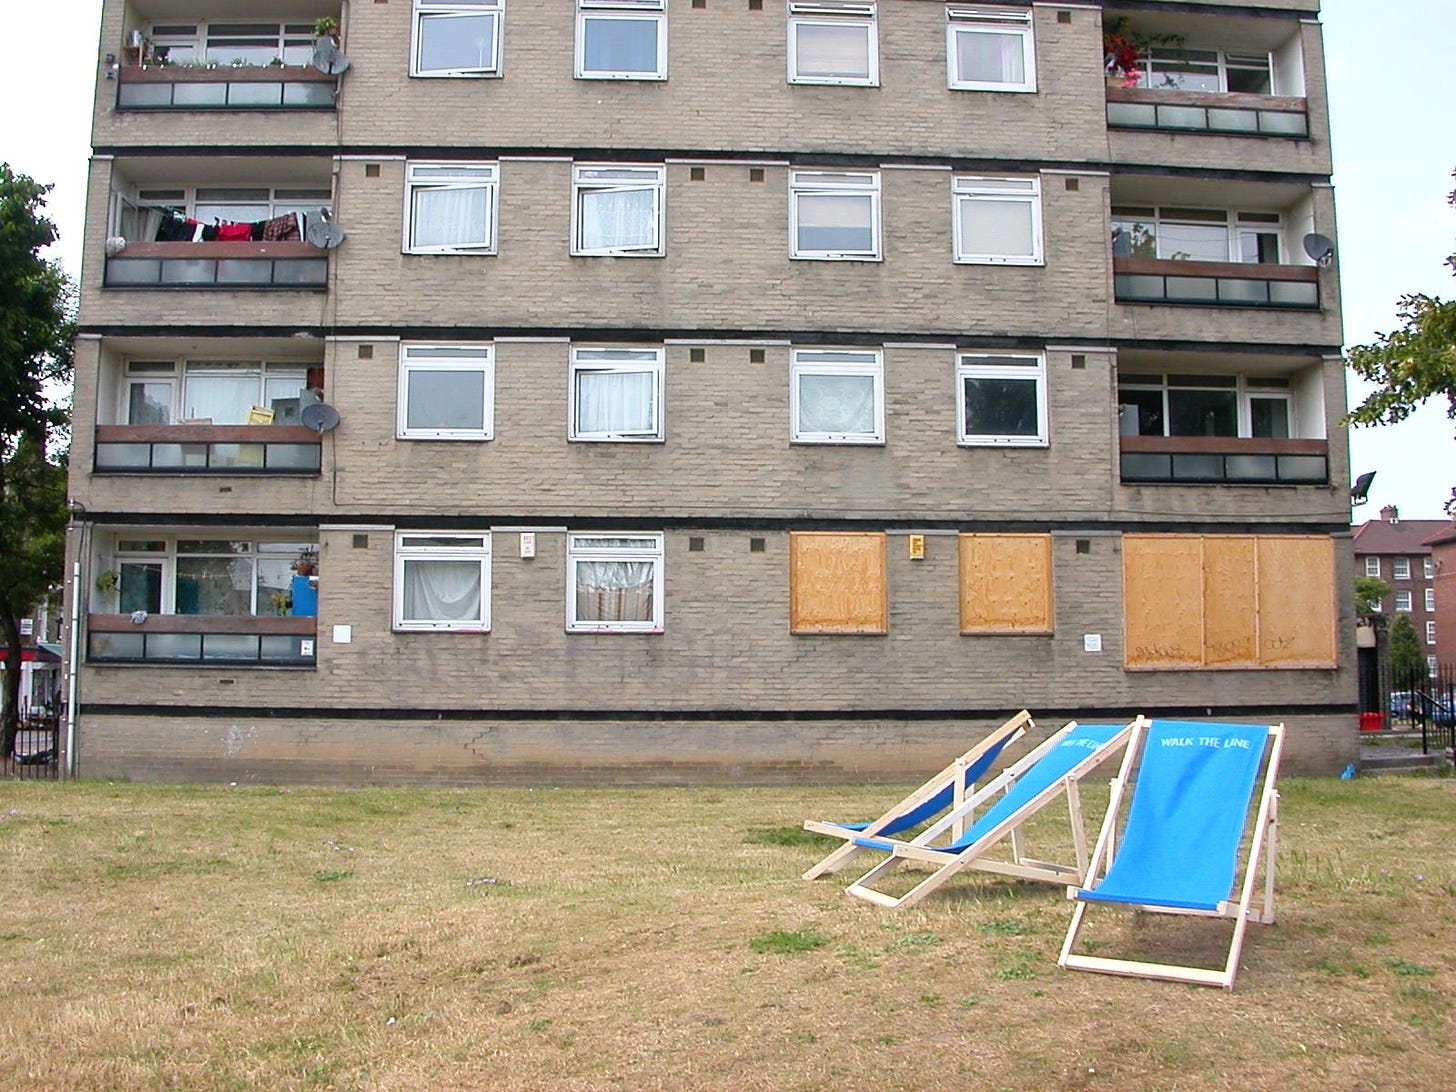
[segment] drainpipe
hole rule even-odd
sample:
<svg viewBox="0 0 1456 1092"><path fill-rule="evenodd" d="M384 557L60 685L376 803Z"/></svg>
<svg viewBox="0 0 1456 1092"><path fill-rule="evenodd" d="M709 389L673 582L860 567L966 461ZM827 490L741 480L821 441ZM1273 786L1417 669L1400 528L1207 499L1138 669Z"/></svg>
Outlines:
<svg viewBox="0 0 1456 1092"><path fill-rule="evenodd" d="M72 583L72 599L69 623L69 668L66 737L66 773L68 777L75 778L75 750L78 673L79 608L81 597L81 563L79 558L73 562Z"/></svg>

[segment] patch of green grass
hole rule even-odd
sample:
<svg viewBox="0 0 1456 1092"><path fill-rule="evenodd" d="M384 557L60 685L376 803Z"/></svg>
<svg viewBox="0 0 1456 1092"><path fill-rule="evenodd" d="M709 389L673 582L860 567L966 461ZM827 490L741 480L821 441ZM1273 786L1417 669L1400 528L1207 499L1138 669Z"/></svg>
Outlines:
<svg viewBox="0 0 1456 1092"><path fill-rule="evenodd" d="M1034 978L1036 973L1034 967L1026 962L1019 962L999 968L993 972L993 977L999 980L1007 981L1018 980L1028 980Z"/></svg>
<svg viewBox="0 0 1456 1092"><path fill-rule="evenodd" d="M1030 934L1036 929L1019 919L1002 919L979 923L976 927L979 932L992 935L1019 936Z"/></svg>
<svg viewBox="0 0 1456 1092"><path fill-rule="evenodd" d="M540 1032L546 1030L550 1025L551 1021L549 1019L539 1018L530 1021L526 1026L528 1031L535 1032Z"/></svg>
<svg viewBox="0 0 1456 1092"><path fill-rule="evenodd" d="M321 870L316 872L312 875L314 880L321 883L328 883L337 882L349 879L354 876L354 870Z"/></svg>
<svg viewBox="0 0 1456 1092"><path fill-rule="evenodd" d="M932 946L941 943L941 938L936 934L929 932L915 932L901 935L895 938L891 946L895 948L908 948Z"/></svg>
<svg viewBox="0 0 1456 1092"><path fill-rule="evenodd" d="M744 844L760 844L790 847L809 846L821 846L831 844L837 840L824 835L808 831L800 827L785 827L752 828L744 837Z"/></svg>
<svg viewBox="0 0 1456 1092"><path fill-rule="evenodd" d="M748 945L755 953L791 954L813 950L823 947L829 943L829 938L813 927L794 931L777 930L751 940Z"/></svg>
<svg viewBox="0 0 1456 1092"><path fill-rule="evenodd" d="M941 997L938 993L926 993L920 995L920 1002L925 1005L932 1007L940 1005Z"/></svg>
<svg viewBox="0 0 1456 1092"><path fill-rule="evenodd" d="M1435 968L1430 966L1411 962L1401 958L1386 959L1386 966L1390 967L1397 976L1434 976L1436 972Z"/></svg>
<svg viewBox="0 0 1456 1092"><path fill-rule="evenodd" d="M1429 1001L1435 998L1435 992L1426 987L1416 984L1410 984L1402 987L1399 992L1401 996L1410 1000L1423 1001Z"/></svg>

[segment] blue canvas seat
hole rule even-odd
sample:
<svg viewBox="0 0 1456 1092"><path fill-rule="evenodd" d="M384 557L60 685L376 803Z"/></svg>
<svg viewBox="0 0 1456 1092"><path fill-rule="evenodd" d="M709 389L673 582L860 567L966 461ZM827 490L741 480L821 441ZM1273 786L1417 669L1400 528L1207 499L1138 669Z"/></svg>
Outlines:
<svg viewBox="0 0 1456 1092"><path fill-rule="evenodd" d="M1283 725L1251 725L1157 720L1148 725L1144 741L1130 744L1084 884L1067 889L1077 904L1058 964L1074 969L1231 987L1237 971L1245 928L1249 921L1272 922L1275 834L1277 823L1277 775L1284 733ZM1233 919L1235 926L1223 968L1213 969L1089 955L1073 952L1089 906L1098 904L1122 906L1150 912ZM1242 852L1248 814L1261 769L1265 772L1254 829L1246 852ZM1140 763L1120 840L1116 836L1132 762L1140 752ZM1262 902L1254 904L1254 895L1261 862L1265 881ZM1245 858L1242 882L1237 875L1241 855Z"/></svg>

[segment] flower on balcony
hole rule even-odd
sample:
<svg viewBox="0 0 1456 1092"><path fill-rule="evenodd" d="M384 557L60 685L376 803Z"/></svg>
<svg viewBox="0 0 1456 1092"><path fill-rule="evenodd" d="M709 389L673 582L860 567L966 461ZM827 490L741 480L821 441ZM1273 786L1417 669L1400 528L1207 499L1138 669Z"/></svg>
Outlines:
<svg viewBox="0 0 1456 1092"><path fill-rule="evenodd" d="M1184 40L1181 35L1170 34L1150 35L1135 28L1127 16L1117 16L1105 21L1103 31L1104 71L1109 80L1120 82L1122 86L1135 87L1142 82L1144 74L1143 60L1153 45L1181 46Z"/></svg>

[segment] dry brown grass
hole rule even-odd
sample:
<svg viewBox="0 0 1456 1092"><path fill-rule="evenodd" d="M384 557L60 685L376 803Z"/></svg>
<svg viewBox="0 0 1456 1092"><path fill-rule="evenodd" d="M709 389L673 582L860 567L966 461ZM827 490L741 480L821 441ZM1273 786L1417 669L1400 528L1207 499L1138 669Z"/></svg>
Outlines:
<svg viewBox="0 0 1456 1092"><path fill-rule="evenodd" d="M845 896L840 879L798 880L822 849L753 840L753 831L796 827L801 819L864 816L898 795L889 789L343 790L12 783L0 785L0 878L7 901L0 926L0 1086L31 1089L868 1088L1437 1088L1451 1083L1456 962L1450 942L1456 891L1456 782L1392 780L1285 783L1278 926L1252 928L1235 992L1059 971L1054 964L1070 911L1060 889L967 875L910 911L888 912ZM1158 918L1135 929L1152 944L1204 944ZM773 933L823 943L784 954Z"/></svg>

